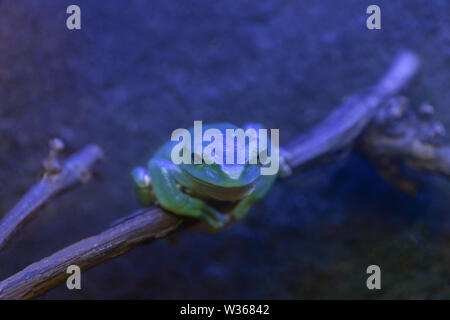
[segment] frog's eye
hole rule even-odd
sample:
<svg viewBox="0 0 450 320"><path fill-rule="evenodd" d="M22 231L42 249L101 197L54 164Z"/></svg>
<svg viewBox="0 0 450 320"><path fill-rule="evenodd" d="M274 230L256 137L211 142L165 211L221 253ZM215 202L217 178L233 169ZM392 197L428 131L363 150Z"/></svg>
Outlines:
<svg viewBox="0 0 450 320"><path fill-rule="evenodd" d="M202 156L197 154L194 152L192 152L191 155L191 164L202 164L203 162Z"/></svg>

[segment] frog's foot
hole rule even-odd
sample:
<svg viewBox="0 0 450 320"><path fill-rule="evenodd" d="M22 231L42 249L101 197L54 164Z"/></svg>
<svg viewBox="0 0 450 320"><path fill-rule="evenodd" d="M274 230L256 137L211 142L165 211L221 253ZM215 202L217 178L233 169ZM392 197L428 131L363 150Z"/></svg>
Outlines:
<svg viewBox="0 0 450 320"><path fill-rule="evenodd" d="M152 190L151 181L150 171L143 167L137 167L132 170L131 174L136 191L137 196L140 203L145 206L149 206L155 202L156 198Z"/></svg>
<svg viewBox="0 0 450 320"><path fill-rule="evenodd" d="M255 185L253 192L247 197L239 201L235 208L233 209L232 214L233 218L237 220L242 220L253 205L264 197L270 189L275 180L277 176L275 175L264 175L259 177Z"/></svg>
<svg viewBox="0 0 450 320"><path fill-rule="evenodd" d="M205 208L204 212L202 216L203 220L205 220L210 228L213 230L217 230L225 226L226 224L229 220L229 216L225 214L223 214L219 212L215 209L211 207L206 205Z"/></svg>
<svg viewBox="0 0 450 320"><path fill-rule="evenodd" d="M255 202L258 200L253 198L248 199L248 198L240 201L233 210L232 213L233 218L238 221L242 220Z"/></svg>
<svg viewBox="0 0 450 320"><path fill-rule="evenodd" d="M185 193L178 187L178 183L182 180L180 169L169 160L158 159L154 159L149 162L148 166L152 177L152 182L153 190L161 206L171 212L186 217L201 219L207 223L214 230L221 228L225 225L229 218L228 216L219 212L207 204L203 201Z"/></svg>
<svg viewBox="0 0 450 320"><path fill-rule="evenodd" d="M206 222L211 230L216 230L220 229L226 225L229 220L229 216L221 213L204 202L203 201L186 195L186 201L182 207L177 206L173 201L169 203L164 200L161 201L161 205L168 210L176 214L181 215L186 217L197 218L202 220Z"/></svg>

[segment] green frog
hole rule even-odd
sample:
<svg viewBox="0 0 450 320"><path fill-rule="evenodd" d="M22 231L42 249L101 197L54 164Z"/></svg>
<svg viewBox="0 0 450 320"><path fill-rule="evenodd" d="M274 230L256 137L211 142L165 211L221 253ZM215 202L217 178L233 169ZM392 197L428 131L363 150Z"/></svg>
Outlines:
<svg viewBox="0 0 450 320"><path fill-rule="evenodd" d="M208 164L204 160L200 164L188 163L175 164L171 159L172 150L178 142L174 141L169 141L159 148L148 161L147 168L137 166L131 173L139 200L143 205L148 206L158 201L161 207L178 215L186 217L201 219L207 223L212 229L218 229L224 226L229 220L230 216L237 220L243 219L246 214L255 202L263 198L267 193L276 179L277 174L261 175L261 168L265 166L251 157L256 154L248 151L243 164L212 163ZM214 200L236 202L230 215L222 213L210 205L209 200ZM218 129L225 137L226 129L238 129L235 125L228 123L214 123L203 126L203 132L210 128ZM192 147L187 149L193 159L206 156L200 153ZM249 124L244 126L244 130L251 128L257 131L263 127L258 124ZM231 145L224 142L224 151ZM246 138L245 147L249 147L249 142ZM266 145L270 146L270 140L268 136ZM189 131L193 134L193 127Z"/></svg>

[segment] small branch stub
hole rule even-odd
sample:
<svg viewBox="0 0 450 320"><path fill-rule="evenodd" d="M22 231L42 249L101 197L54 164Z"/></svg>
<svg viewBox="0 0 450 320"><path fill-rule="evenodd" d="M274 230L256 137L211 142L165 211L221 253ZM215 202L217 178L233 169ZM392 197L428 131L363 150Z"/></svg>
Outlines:
<svg viewBox="0 0 450 320"><path fill-rule="evenodd" d="M58 154L62 149L64 144L58 139L54 139L50 141L50 152L43 164L44 168L44 174L41 180L36 183L8 213L6 213L0 221L0 250L4 247L9 239L33 217L39 208L46 204L51 198L63 192L79 183L86 182L90 175L90 171L94 164L103 158L103 151L96 145L89 145L77 153L68 158L64 165L61 165L58 159Z"/></svg>
<svg viewBox="0 0 450 320"><path fill-rule="evenodd" d="M60 153L64 148L64 144L62 140L58 138L54 138L49 141L49 145L50 149L49 153L46 159L44 160L43 165L44 171L44 175L47 174L52 175L60 172L62 168L60 163L58 159L58 153Z"/></svg>

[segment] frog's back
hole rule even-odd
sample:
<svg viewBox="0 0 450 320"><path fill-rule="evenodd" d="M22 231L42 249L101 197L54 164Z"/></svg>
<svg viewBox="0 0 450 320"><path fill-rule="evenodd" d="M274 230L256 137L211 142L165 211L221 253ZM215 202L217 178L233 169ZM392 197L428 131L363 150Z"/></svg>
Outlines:
<svg viewBox="0 0 450 320"><path fill-rule="evenodd" d="M180 141L170 141L170 140L164 144L159 148L156 151L151 158L154 159L160 159L171 160L171 154L172 150ZM220 131L225 137L226 129L237 129L238 127L233 124L225 122L217 122L219 123L202 124L202 137L205 130L211 129L216 129ZM194 127L192 127L188 130L191 136L191 143L194 143Z"/></svg>

